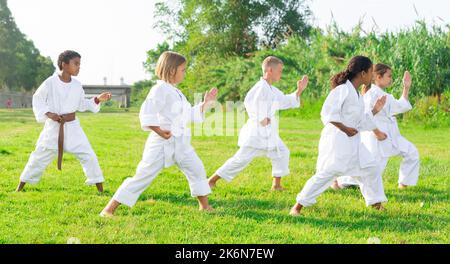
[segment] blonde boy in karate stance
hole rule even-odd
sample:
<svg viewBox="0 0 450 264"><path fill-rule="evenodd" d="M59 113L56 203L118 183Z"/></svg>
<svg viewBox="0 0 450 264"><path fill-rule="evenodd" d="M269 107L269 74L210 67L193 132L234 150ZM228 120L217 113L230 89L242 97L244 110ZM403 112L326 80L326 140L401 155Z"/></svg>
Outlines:
<svg viewBox="0 0 450 264"><path fill-rule="evenodd" d="M388 137L385 141L378 141L372 132L362 132L362 142L379 158L377 175L379 178L379 182L382 186L382 176L386 167L389 158L395 156L399 155L403 157L399 172L398 189L404 189L410 186L415 186L418 180L420 163L418 150L413 144L401 136L395 116L395 115L407 112L413 108L408 100L409 92L411 85L411 77L410 73L406 71L403 78L403 93L401 98L397 100L390 94L384 90L392 84L392 70L388 65L382 64L376 64L374 68L374 82L364 96L365 106L369 110L380 96L387 96L387 100L385 106L374 118L375 123L378 128L387 133ZM352 176L343 176L337 178L333 185L333 189L339 189L358 184Z"/></svg>
<svg viewBox="0 0 450 264"><path fill-rule="evenodd" d="M124 181L105 208L99 215L103 217L112 217L119 205L124 204L130 207L134 206L142 192L149 186L162 169L169 167L175 164L180 168L187 178L192 196L197 198L199 203L199 209L208 211L213 210L208 202L208 196L211 192L203 164L191 145L191 131L187 124L191 122L203 122L206 109L210 102L215 100L218 92L215 87L205 94L203 102L194 106L189 103L186 98L176 85L184 80L187 61L182 55L174 52L164 52L158 60L155 72L159 79L156 85L152 87L146 99L141 107L139 116L142 130L151 132L146 143L142 159L138 165L135 176Z"/></svg>
<svg viewBox="0 0 450 264"><path fill-rule="evenodd" d="M300 107L300 96L308 84L308 77L304 76L301 80L297 82L297 90L293 93L285 96L281 91L272 85L281 79L283 68L283 62L278 58L269 55L262 63L263 76L259 82L254 86L250 90L245 97L244 104L249 117L247 122L240 131L238 143L240 148L236 154L231 158L221 167L216 172L209 180L209 185L214 188L218 180L222 178L229 182L251 162L255 157L262 156L266 156L270 158L272 162L272 173L273 179L272 190L285 190L281 185L281 178L289 174L289 160L290 152L279 136L278 131L278 121L275 116L277 111L292 108Z"/></svg>
<svg viewBox="0 0 450 264"><path fill-rule="evenodd" d="M85 99L85 94L80 82L72 77L78 75L80 68L80 63L81 57L76 51L65 51L59 55L58 62L58 67L62 71L60 74L56 73L42 83L33 96L33 111L37 121L40 123L45 123L44 128L37 142L35 151L31 154L28 162L20 177L20 182L16 190L20 192L26 183L37 184L47 166L58 156L58 169L61 170L62 156L64 150L75 155L80 161L87 179L85 184L92 185L96 185L99 192L103 191L102 183L104 180L96 155L93 150L75 115L77 111L83 112L88 110L95 113L99 112L100 108L100 103L108 100L112 97L110 93L103 93L98 96L91 99Z"/></svg>

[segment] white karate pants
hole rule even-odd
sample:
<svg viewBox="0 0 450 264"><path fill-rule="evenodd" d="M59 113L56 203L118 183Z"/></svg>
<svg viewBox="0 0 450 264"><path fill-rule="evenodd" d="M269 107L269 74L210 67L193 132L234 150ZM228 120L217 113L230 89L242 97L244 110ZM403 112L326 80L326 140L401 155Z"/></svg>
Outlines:
<svg viewBox="0 0 450 264"><path fill-rule="evenodd" d="M399 151L392 156L400 155L403 159L400 165L398 183L409 186L413 186L417 185L419 175L420 161L419 157L419 153L416 147L409 141L405 140L408 146L406 151ZM345 188L354 185L358 185L357 181L351 176L343 176L337 178L339 185ZM378 167L377 175L380 179L382 185L382 175L383 175L389 159L389 157L384 157L379 160Z"/></svg>
<svg viewBox="0 0 450 264"><path fill-rule="evenodd" d="M279 151L275 150L267 151L268 150L257 149L250 147L241 147L232 158L228 159L216 172L215 174L219 176L228 182L232 181L236 176L239 173L246 168L251 161L256 157L261 156L266 156L270 158L272 163L272 176L279 178L286 176L290 173L289 169L289 165L290 151L284 144L279 147Z"/></svg>
<svg viewBox="0 0 450 264"><path fill-rule="evenodd" d="M152 182L163 168L166 167L168 157L166 154L168 149L172 150L176 149L176 153L170 153L170 160L174 162L184 174L188 181L192 197L205 196L211 193L203 163L197 155L191 146L184 146L180 142L181 139L176 139L172 138L169 142L152 134L146 144L142 159L138 165L134 176L125 180L113 196L113 199L130 207L134 206L140 196Z"/></svg>
<svg viewBox="0 0 450 264"><path fill-rule="evenodd" d="M34 152L33 151L20 177L20 181L32 184L37 184L40 180L44 171L48 166L57 156L58 151L55 149L48 149L41 146L37 146ZM84 143L79 145L76 149L69 151L65 149L65 151L75 155L80 162L87 180L84 182L88 185L92 185L104 182L104 178L97 157L88 141L81 141ZM64 170L64 161L61 168Z"/></svg>
<svg viewBox="0 0 450 264"><path fill-rule="evenodd" d="M307 181L301 192L297 195L296 202L305 207L311 206L316 203L316 198L328 188L329 188L338 175L336 172L329 171L325 170L319 171ZM377 166L367 167L369 168L360 169L358 174L362 176L353 176L354 180L357 181L367 206L387 201L382 184L380 185L378 177L376 177Z"/></svg>

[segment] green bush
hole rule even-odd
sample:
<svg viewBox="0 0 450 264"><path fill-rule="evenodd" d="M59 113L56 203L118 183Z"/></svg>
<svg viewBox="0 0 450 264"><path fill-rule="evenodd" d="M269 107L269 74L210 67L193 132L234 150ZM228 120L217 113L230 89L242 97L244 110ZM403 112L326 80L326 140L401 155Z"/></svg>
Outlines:
<svg viewBox="0 0 450 264"><path fill-rule="evenodd" d="M403 121L410 123L419 123L429 128L434 128L442 126L446 127L450 127L450 92L446 91L445 93L440 96L434 96L424 97L417 100L413 106L413 108L410 112L403 114Z"/></svg>
<svg viewBox="0 0 450 264"><path fill-rule="evenodd" d="M309 98L317 99L326 95L330 88L330 78L338 72L344 69L349 59L356 55L365 55L370 57L375 63L380 62L391 65L393 69L394 82L391 92L397 96L401 93L401 79L405 70L409 70L413 77L413 88L411 92L411 100L425 96L439 95L449 90L450 76L450 37L447 26L446 30L436 27L429 27L424 23L419 21L414 27L395 33L384 33L379 35L373 32L365 34L359 26L350 33L342 32L337 26L331 27L325 33L318 29L312 31L309 38L292 37L284 44L273 50L262 50L255 52L250 58L236 57L220 57L213 54L201 54L196 57L195 62L191 62L186 79L180 86L184 93L191 96L196 92L204 91L215 85L220 89L219 98L222 101L242 99L246 93L261 76L261 62L267 55L274 55L280 57L285 63L285 69L283 79L275 85L286 93L294 90L296 81L304 74L308 74L310 78L310 86L304 95Z"/></svg>
<svg viewBox="0 0 450 264"><path fill-rule="evenodd" d="M263 49L255 52L248 57L230 56L224 56L217 54L197 54L194 61L189 61L186 80L178 86L192 103L195 93L202 93L212 87L219 88L219 102L243 100L247 92L262 76L261 63L266 56L273 55L282 59L285 64L282 80L274 85L286 93L293 92L296 87L296 82L306 73L310 78L310 84L302 97L303 107L299 110L285 111L282 115L306 118L318 118L324 98L330 90L330 78L335 74L344 69L350 58L356 55L365 55L371 58L374 63L385 63L391 66L393 70L394 83L388 91L397 97L401 95L403 71L407 70L411 72L413 79L413 84L410 95L410 100L415 108L410 113L398 119L410 122L418 120L427 126L448 125L449 121L448 101L450 90L450 36L448 24L445 28L430 26L419 20L413 27L395 33L389 32L381 34L374 32L365 33L360 26L355 27L351 33L344 32L335 25L330 26L325 32L319 29L312 29L308 38L293 36L284 43L278 45L276 49ZM140 104L147 94L148 90L154 83L148 82L136 85L136 89L133 93L133 100L134 106ZM152 58L158 57L152 53Z"/></svg>

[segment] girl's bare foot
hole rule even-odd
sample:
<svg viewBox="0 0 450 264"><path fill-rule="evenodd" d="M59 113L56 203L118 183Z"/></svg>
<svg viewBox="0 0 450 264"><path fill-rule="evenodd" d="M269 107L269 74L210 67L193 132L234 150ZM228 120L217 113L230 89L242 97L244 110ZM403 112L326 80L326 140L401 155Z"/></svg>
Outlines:
<svg viewBox="0 0 450 264"><path fill-rule="evenodd" d="M400 183L398 186L398 189L403 190L408 188L408 186Z"/></svg>
<svg viewBox="0 0 450 264"><path fill-rule="evenodd" d="M297 203L291 208L289 215L290 214L292 216L300 216L301 211L303 207L301 204Z"/></svg>
<svg viewBox="0 0 450 264"><path fill-rule="evenodd" d="M341 187L336 179L331 186L332 189L336 191L339 190L343 189L342 186Z"/></svg>
<svg viewBox="0 0 450 264"><path fill-rule="evenodd" d="M101 211L100 216L103 217L113 217L114 213L120 204L119 202L113 199L112 198L105 208Z"/></svg>
<svg viewBox="0 0 450 264"><path fill-rule="evenodd" d="M372 207L377 210L381 211L385 211L386 210L381 203L375 203L377 204L373 204Z"/></svg>
<svg viewBox="0 0 450 264"><path fill-rule="evenodd" d="M103 184L101 183L96 183L96 185L98 192L102 193L103 191Z"/></svg>
<svg viewBox="0 0 450 264"><path fill-rule="evenodd" d="M24 182L20 182L16 189L16 192L21 192L23 189L26 183Z"/></svg>
<svg viewBox="0 0 450 264"><path fill-rule="evenodd" d="M199 210L202 211L212 211L212 207L209 204L208 200L208 196L199 196L197 197L199 205Z"/></svg>
<svg viewBox="0 0 450 264"><path fill-rule="evenodd" d="M114 215L108 212L104 211L103 211L98 215L101 217L106 218L110 218L114 217Z"/></svg>
<svg viewBox="0 0 450 264"><path fill-rule="evenodd" d="M213 175L213 176L209 178L208 183L211 189L215 188L216 186L217 181L220 179L220 176L216 175Z"/></svg>

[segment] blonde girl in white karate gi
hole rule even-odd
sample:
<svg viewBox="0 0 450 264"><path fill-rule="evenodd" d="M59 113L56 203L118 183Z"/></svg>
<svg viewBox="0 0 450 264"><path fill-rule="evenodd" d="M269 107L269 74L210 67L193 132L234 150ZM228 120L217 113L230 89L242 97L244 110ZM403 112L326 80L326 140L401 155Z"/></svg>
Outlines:
<svg viewBox="0 0 450 264"><path fill-rule="evenodd" d="M77 76L80 70L81 56L77 52L68 50L60 54L58 60L58 66L62 73L56 73L44 81L34 94L32 102L34 114L37 122L45 124L37 142L35 151L31 155L20 177L20 181L16 191L21 192L26 183L35 184L39 182L44 171L51 162L58 156L58 169L61 169L62 155L64 151L74 154L80 162L87 178L86 185L96 185L99 192L103 192L103 186L104 178L97 157L80 125L79 120L75 118L75 111L83 112L88 110L95 113L99 112L101 102L105 102L111 98L111 93L107 92L103 93L98 96L91 99L85 99L85 94L80 82L71 76Z"/></svg>
<svg viewBox="0 0 450 264"><path fill-rule="evenodd" d="M392 84L392 70L388 65L382 64L376 64L374 68L374 82L364 96L366 108L370 109L374 104L377 98L381 96L387 96L387 100L385 105L381 111L374 117L375 124L383 131L387 133L388 137L385 141L376 141L376 136L371 132L364 132L362 135L363 142L371 152L379 158L377 175L379 178L379 182L382 186L382 177L388 161L390 157L402 155L402 160L399 171L398 188L403 190L409 186L415 186L418 180L420 163L418 150L413 144L401 136L396 119L395 115L407 112L413 108L408 100L409 93L411 85L411 75L407 70L404 74L403 81L403 94L398 100L384 90ZM334 189L339 189L358 184L351 176L338 177L333 185Z"/></svg>
<svg viewBox="0 0 450 264"><path fill-rule="evenodd" d="M262 63L263 76L259 82L252 87L245 97L244 103L249 119L240 131L238 143L240 148L235 155L231 158L221 167L217 171L209 180L210 187L215 187L218 180L222 178L228 182L235 178L237 174L243 170L255 157L262 156L266 156L270 158L272 162L272 178L273 176L272 190L280 191L285 189L281 185L281 178L289 174L289 164L290 152L279 136L278 129L278 121L275 116L278 110L300 107L300 96L308 84L308 77L304 75L303 79L297 82L297 90L291 94L285 95L278 89L272 85L281 79L283 68L283 63L280 59L273 56L269 56Z"/></svg>
<svg viewBox="0 0 450 264"><path fill-rule="evenodd" d="M176 164L187 178L192 196L198 199L200 210L212 210L207 197L211 192L203 164L191 145L191 132L188 126L190 122L203 122L207 105L216 99L218 89L214 88L205 94L203 102L194 106L189 103L184 95L176 86L184 79L187 61L183 56L174 52L164 52L157 61L156 74L160 80L153 86L141 107L139 116L142 130L151 132L147 140L142 158L136 170L134 177L126 179L118 189L111 200L99 215L103 217L111 217L120 204L124 204L130 207L134 206L142 192L149 186L161 170Z"/></svg>
<svg viewBox="0 0 450 264"><path fill-rule="evenodd" d="M332 88L323 105L321 113L321 118L324 125L319 144L319 152L316 169L316 174L308 180L296 199L297 203L292 208L289 214L296 216L300 214L302 208L310 206L316 203L316 198L328 188L338 176L347 175L355 176L361 187L361 192L367 204L377 209L383 209L381 203L387 200L384 194L384 190L377 183L375 157L362 145L359 131L373 131L379 140L386 140L386 134L378 130L372 119L382 108L386 100L386 96L380 97L370 111L364 111L364 104L362 96L357 89L363 85L369 85L372 79L373 67L371 60L363 56L356 56L350 60L346 70L332 77Z"/></svg>

